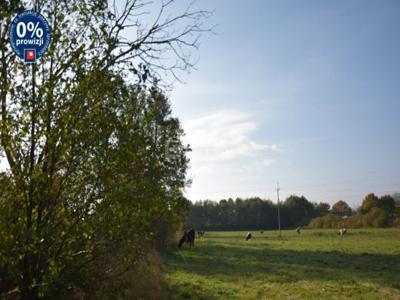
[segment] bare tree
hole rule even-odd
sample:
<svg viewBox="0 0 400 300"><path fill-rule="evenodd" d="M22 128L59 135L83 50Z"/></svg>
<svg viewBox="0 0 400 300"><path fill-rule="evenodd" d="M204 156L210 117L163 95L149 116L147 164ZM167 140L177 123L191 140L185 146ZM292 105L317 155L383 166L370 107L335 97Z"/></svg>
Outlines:
<svg viewBox="0 0 400 300"><path fill-rule="evenodd" d="M137 60L143 64L143 70L142 79L145 79L149 70L156 74L161 70L171 74L178 80L177 71L187 71L195 66L195 61L193 61L191 54L191 50L197 50L199 46L199 40L202 33L212 29L205 26L204 22L210 15L209 11L193 9L194 2L188 5L181 14L176 15L172 15L171 11L176 3L176 1L170 0L161 2L157 14L151 14L146 9L152 3L148 2L133 0L128 0L120 12L114 0L112 11L112 24L107 34L110 40L115 42L110 45L110 53L101 60L108 65L113 64L123 64ZM143 15L151 15L154 19L144 24L139 22L137 18ZM135 39L124 36L126 30L137 33ZM136 73L137 67L133 66L131 70Z"/></svg>

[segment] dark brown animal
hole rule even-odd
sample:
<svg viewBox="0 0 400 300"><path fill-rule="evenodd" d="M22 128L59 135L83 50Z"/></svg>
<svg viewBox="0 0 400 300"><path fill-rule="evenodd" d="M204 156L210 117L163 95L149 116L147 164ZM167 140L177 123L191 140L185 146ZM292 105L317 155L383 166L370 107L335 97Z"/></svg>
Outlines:
<svg viewBox="0 0 400 300"><path fill-rule="evenodd" d="M187 231L185 230L182 237L181 238L178 244L178 248L179 246L180 248L187 239Z"/></svg>
<svg viewBox="0 0 400 300"><path fill-rule="evenodd" d="M195 231L196 230L192 229L188 231L185 230L184 233L179 242L178 247L181 247L185 242L190 245L189 246L190 248L194 247L195 235Z"/></svg>

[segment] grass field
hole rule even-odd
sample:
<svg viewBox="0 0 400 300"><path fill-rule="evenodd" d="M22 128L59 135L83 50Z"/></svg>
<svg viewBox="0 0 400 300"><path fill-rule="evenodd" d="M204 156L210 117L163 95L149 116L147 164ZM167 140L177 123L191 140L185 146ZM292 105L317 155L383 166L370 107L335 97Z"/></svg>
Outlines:
<svg viewBox="0 0 400 300"><path fill-rule="evenodd" d="M172 299L348 299L400 299L400 229L356 229L348 231L347 235L342 237L336 234L337 230L305 230L299 235L293 230L283 232L280 239L277 232L253 232L254 239L247 242L244 239L246 232L206 232L205 237L197 240L195 249L175 249L168 252L165 268L165 277L167 285L167 298Z"/></svg>

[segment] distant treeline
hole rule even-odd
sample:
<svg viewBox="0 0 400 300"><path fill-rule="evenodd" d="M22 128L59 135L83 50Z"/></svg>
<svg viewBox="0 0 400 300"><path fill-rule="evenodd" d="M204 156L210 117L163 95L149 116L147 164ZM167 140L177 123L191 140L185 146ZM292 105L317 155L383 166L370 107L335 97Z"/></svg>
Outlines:
<svg viewBox="0 0 400 300"><path fill-rule="evenodd" d="M347 227L351 228L372 227L400 227L400 194L398 193L391 196L389 195L378 197L372 193L365 197L360 207L356 210L346 214L338 214L332 211L325 215L312 219L307 227L312 228L330 228Z"/></svg>
<svg viewBox="0 0 400 300"><path fill-rule="evenodd" d="M381 227L400 226L400 194L389 195L378 197L373 194L369 194L364 199L361 206L354 211L345 201L339 200L331 207L330 204L323 202L317 203L313 203L309 201L303 196L292 195L280 204L281 228L294 228L298 226L308 226L312 228L362 227ZM192 203L186 221L186 227L193 227L199 230L259 230L276 229L278 226L278 207L276 203L256 197L244 199L240 198L232 199L223 199L218 202L208 200Z"/></svg>

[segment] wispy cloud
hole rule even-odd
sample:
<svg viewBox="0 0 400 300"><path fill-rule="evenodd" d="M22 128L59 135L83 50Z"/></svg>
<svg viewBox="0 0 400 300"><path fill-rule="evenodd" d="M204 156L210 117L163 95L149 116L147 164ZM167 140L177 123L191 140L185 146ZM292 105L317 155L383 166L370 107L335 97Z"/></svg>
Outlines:
<svg viewBox="0 0 400 300"><path fill-rule="evenodd" d="M264 159L263 161L263 165L266 167L268 167L272 165L275 161L276 160L270 159Z"/></svg>
<svg viewBox="0 0 400 300"><path fill-rule="evenodd" d="M272 159L264 157L278 151L278 146L275 144L269 144L257 142L250 135L258 130L257 123L253 120L253 116L249 113L236 110L223 110L210 113L208 115L189 120L184 123L186 134L185 141L190 144L193 150L191 154L192 170L193 173L205 172L209 173L222 164L229 165L230 170L233 164L245 159L247 164L253 158L259 161L263 166L267 167L272 164Z"/></svg>

